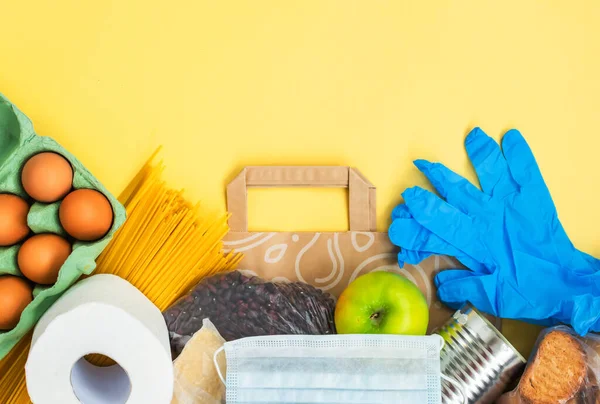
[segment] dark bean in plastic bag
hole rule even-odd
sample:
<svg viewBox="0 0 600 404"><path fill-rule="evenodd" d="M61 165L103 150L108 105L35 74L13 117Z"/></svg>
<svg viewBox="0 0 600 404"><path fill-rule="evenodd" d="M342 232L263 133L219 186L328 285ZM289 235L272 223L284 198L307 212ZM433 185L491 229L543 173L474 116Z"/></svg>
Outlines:
<svg viewBox="0 0 600 404"><path fill-rule="evenodd" d="M174 358L178 356L191 336L202 327L203 319L209 318L225 340L229 341L250 336L295 334L310 334L314 335L335 334L334 315L335 302L330 295L310 285L299 282L289 283L269 282L255 276L248 276L238 271L208 277L194 287L189 293L181 298L163 313L168 326Z"/></svg>

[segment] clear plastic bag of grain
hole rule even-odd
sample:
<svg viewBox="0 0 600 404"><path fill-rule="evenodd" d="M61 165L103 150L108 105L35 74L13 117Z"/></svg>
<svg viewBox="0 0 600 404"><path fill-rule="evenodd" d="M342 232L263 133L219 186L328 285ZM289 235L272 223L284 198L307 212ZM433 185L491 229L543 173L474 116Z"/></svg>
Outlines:
<svg viewBox="0 0 600 404"><path fill-rule="evenodd" d="M174 394L171 404L220 404L224 402L225 396L225 387L220 380L213 359L215 352L224 345L225 341L209 319L204 319L201 329L194 334L188 342L180 355L174 362ZM217 359L220 368L224 373L226 369L226 360L222 357Z"/></svg>
<svg viewBox="0 0 600 404"><path fill-rule="evenodd" d="M310 285L300 282L269 282L255 276L250 276L238 271L233 271L206 278L197 285L186 295L181 298L163 313L169 330L173 357L177 357L191 336L202 327L203 319L210 318L225 340L229 341L246 337L266 335L305 334L319 335L335 334L334 315L335 301L330 295Z"/></svg>
<svg viewBox="0 0 600 404"><path fill-rule="evenodd" d="M568 326L556 326L543 331L538 338L535 348L517 387L511 392L504 394L496 403L505 404L600 404L600 389L598 381L600 374L600 336L592 334L582 337L577 334Z"/></svg>

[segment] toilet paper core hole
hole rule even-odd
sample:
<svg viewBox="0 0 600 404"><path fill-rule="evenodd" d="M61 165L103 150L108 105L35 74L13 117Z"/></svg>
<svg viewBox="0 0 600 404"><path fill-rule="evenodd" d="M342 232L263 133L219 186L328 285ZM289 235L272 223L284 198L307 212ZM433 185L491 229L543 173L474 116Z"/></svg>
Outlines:
<svg viewBox="0 0 600 404"><path fill-rule="evenodd" d="M87 361L85 357L81 357L74 365L71 371L71 384L75 395L82 404L125 404L131 393L131 381L126 371L116 361L114 365L105 367L96 366Z"/></svg>
<svg viewBox="0 0 600 404"><path fill-rule="evenodd" d="M116 362L109 357L101 354L91 354L89 355L85 355L84 357L87 361L96 366L101 367L105 367L114 365Z"/></svg>

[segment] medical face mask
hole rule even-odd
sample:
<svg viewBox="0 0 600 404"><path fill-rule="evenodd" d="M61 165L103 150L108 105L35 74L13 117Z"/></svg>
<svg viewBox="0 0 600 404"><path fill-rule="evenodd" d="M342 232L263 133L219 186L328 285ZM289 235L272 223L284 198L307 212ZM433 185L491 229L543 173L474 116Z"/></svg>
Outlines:
<svg viewBox="0 0 600 404"><path fill-rule="evenodd" d="M440 335L424 336L366 335L338 335L322 336L292 335L253 337L228 342L214 354L215 364L222 380L226 385L226 400L227 404L242 403L275 403L382 404L386 403L441 404L440 350L444 342ZM215 359L224 350L226 357L227 369L225 381Z"/></svg>

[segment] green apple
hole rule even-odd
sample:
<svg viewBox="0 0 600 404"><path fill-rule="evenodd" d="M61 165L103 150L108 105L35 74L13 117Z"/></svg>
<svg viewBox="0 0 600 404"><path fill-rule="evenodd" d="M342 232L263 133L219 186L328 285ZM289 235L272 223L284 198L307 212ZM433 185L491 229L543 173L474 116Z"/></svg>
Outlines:
<svg viewBox="0 0 600 404"><path fill-rule="evenodd" d="M419 289L411 281L396 273L378 271L366 274L359 277L350 284L339 297L335 311L335 325L339 334L383 334L426 335L429 318L429 311L426 299Z"/></svg>

